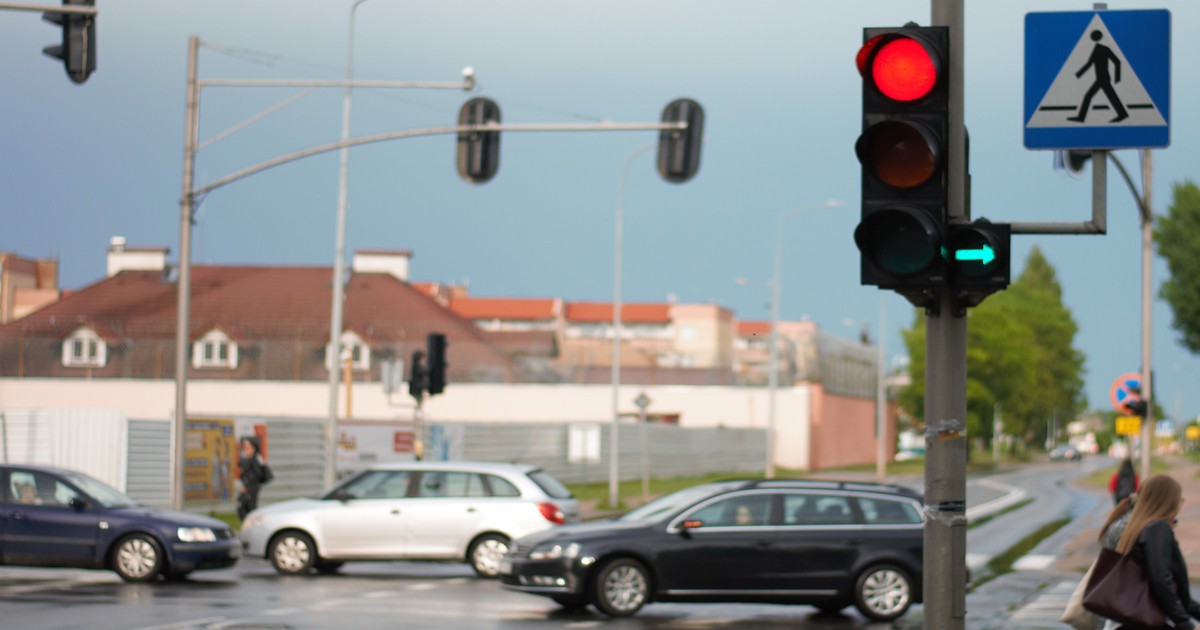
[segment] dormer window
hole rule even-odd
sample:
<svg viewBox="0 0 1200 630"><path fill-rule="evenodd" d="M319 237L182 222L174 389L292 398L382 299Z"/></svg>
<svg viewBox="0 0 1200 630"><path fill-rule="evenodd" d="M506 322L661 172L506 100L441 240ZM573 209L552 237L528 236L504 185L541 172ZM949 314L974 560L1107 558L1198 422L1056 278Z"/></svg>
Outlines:
<svg viewBox="0 0 1200 630"><path fill-rule="evenodd" d="M343 362L339 362L339 366L344 365L344 357L350 356L353 371L368 371L370 367L371 352L369 347L355 332L347 331L341 335L340 343ZM331 369L330 357L330 348L327 344L325 349L326 359L326 368Z"/></svg>
<svg viewBox="0 0 1200 630"><path fill-rule="evenodd" d="M225 333L219 329L212 329L193 344L192 363L196 369L210 368L234 369L238 366L238 345Z"/></svg>
<svg viewBox="0 0 1200 630"><path fill-rule="evenodd" d="M107 356L107 344L91 327L81 327L63 341L62 354L62 364L66 367L102 367L106 364Z"/></svg>

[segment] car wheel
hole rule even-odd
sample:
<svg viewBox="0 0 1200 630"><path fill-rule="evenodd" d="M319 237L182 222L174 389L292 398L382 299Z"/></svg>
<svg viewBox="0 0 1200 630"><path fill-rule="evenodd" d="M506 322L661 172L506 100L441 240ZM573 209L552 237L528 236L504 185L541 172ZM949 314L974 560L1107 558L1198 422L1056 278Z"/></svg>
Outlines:
<svg viewBox="0 0 1200 630"><path fill-rule="evenodd" d="M283 533L274 538L269 547L269 556L272 564L278 573L286 575L295 575L307 573L318 560L315 545L311 537L301 532L292 531Z"/></svg>
<svg viewBox="0 0 1200 630"><path fill-rule="evenodd" d="M314 563L314 568L319 574L326 575L332 575L337 573L340 568L345 564L341 561L328 561L322 560Z"/></svg>
<svg viewBox="0 0 1200 630"><path fill-rule="evenodd" d="M606 563L600 570L595 579L593 596L596 607L608 616L619 617L633 615L646 604L650 593L650 578L647 569L639 562L631 558L617 558Z"/></svg>
<svg viewBox="0 0 1200 630"><path fill-rule="evenodd" d="M875 621L888 621L903 615L911 605L913 589L911 579L906 571L894 565L878 565L868 569L858 577L855 589L855 606L865 616Z"/></svg>
<svg viewBox="0 0 1200 630"><path fill-rule="evenodd" d="M468 551L468 562L479 577L494 578L498 577L500 564L503 557L509 550L510 541L507 537L497 534L486 534L475 540L471 545Z"/></svg>
<svg viewBox="0 0 1200 630"><path fill-rule="evenodd" d="M161 546L154 538L146 534L137 533L123 538L113 550L111 558L111 568L124 580L128 582L149 582L156 579L164 566L164 558Z"/></svg>

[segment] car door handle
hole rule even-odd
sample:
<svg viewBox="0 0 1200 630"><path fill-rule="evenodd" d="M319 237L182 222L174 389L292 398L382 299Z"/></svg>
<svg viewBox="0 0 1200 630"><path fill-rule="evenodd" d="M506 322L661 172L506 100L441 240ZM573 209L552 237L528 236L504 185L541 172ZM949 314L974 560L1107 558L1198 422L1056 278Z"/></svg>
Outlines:
<svg viewBox="0 0 1200 630"><path fill-rule="evenodd" d="M10 516L13 520L23 520L25 517L21 512L17 511L13 512Z"/></svg>
<svg viewBox="0 0 1200 630"><path fill-rule="evenodd" d="M755 541L754 545L756 548L763 549L769 548L771 545L771 541Z"/></svg>
<svg viewBox="0 0 1200 630"><path fill-rule="evenodd" d="M401 512L402 511L398 509L394 509L390 511L391 515L399 515Z"/></svg>
<svg viewBox="0 0 1200 630"><path fill-rule="evenodd" d="M473 513L477 511L478 510L474 507L467 507L466 510L469 513Z"/></svg>

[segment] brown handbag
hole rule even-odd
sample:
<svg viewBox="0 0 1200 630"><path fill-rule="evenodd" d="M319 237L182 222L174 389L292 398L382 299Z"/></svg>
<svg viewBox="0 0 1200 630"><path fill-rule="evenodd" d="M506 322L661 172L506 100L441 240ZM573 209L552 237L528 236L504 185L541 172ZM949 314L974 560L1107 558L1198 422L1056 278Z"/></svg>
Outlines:
<svg viewBox="0 0 1200 630"><path fill-rule="evenodd" d="M1128 554L1123 555L1111 549L1102 547L1082 602L1085 608L1103 617L1133 628L1157 629L1166 626L1166 616L1154 596L1144 569Z"/></svg>

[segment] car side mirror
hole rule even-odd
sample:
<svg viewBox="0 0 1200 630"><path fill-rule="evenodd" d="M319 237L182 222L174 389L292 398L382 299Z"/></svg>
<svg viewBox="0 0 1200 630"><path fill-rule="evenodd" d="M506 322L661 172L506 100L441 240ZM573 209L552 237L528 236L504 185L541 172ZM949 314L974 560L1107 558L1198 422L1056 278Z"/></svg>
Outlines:
<svg viewBox="0 0 1200 630"><path fill-rule="evenodd" d="M68 505L76 511L81 512L87 509L89 505L87 501L78 497L73 497L69 500Z"/></svg>
<svg viewBox="0 0 1200 630"><path fill-rule="evenodd" d="M352 497L348 492L343 489L339 489L334 491L327 496L328 499L335 500L345 503L349 501Z"/></svg>
<svg viewBox="0 0 1200 630"><path fill-rule="evenodd" d="M692 519L683 521L680 525L680 534L685 537L690 537L690 533L692 529L703 527L704 523L702 520Z"/></svg>

